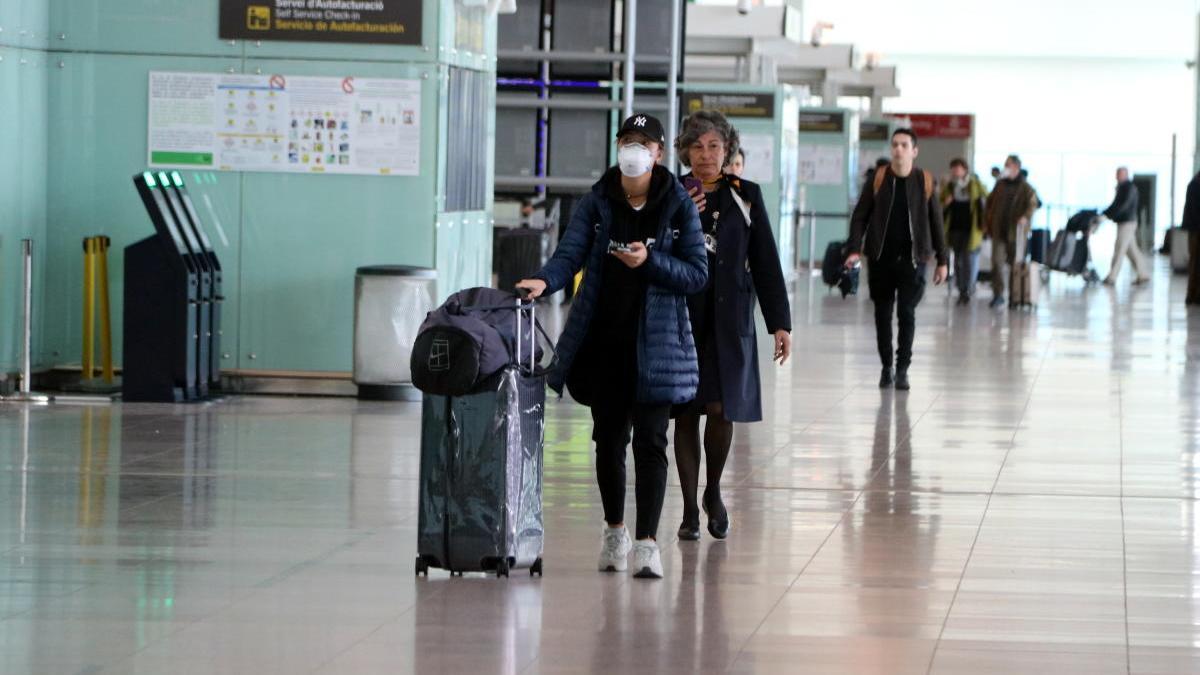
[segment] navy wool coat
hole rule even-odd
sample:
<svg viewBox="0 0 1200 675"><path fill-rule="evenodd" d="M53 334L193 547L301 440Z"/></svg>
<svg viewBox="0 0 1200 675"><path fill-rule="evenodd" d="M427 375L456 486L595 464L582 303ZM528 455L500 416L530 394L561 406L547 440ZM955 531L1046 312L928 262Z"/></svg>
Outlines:
<svg viewBox="0 0 1200 675"><path fill-rule="evenodd" d="M761 388L755 323L753 313L757 296L768 332L791 331L790 305L778 250L760 187L755 183L727 175L731 190L736 190L749 210L749 223L740 207L730 197L728 205L717 205L710 195L706 205L706 210L720 209L716 222L717 248L716 267L712 268L715 316L707 318L716 325L712 335L716 343L722 408L725 419L734 422L753 422L762 420ZM691 302L704 303L704 293L690 297Z"/></svg>
<svg viewBox="0 0 1200 675"><path fill-rule="evenodd" d="M637 349L638 370L636 400L641 403L678 404L694 399L699 379L699 369L687 306L687 295L700 291L706 285L708 274L707 257L697 209L683 187L671 176L671 189L661 205L657 235L644 265L648 283L638 332ZM608 253L613 214L602 179L580 200L554 255L534 277L547 282L546 294L562 290L582 268L585 273L557 347L557 358L548 376L548 385L561 396L569 372L590 328L603 278L603 262Z"/></svg>

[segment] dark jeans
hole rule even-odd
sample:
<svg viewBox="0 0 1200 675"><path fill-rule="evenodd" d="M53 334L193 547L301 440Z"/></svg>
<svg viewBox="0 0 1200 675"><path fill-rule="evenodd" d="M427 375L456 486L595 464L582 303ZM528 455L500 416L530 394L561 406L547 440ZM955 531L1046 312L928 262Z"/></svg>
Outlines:
<svg viewBox="0 0 1200 675"><path fill-rule="evenodd" d="M596 444L596 472L603 505L605 521L610 524L623 523L626 488L626 449L629 444L631 428L635 469L636 539L654 538L657 531L667 485L668 460L666 452L670 409L669 405L616 402L610 400L594 404L591 409L594 424L593 439Z"/></svg>
<svg viewBox="0 0 1200 675"><path fill-rule="evenodd" d="M895 364L898 369L907 369L912 360L912 347L915 330L915 310L923 295L925 286L925 265L915 266L905 260L888 261L878 260L871 263L869 269L869 280L870 298L874 301L877 344L882 365L890 368L893 364L893 338L892 323L894 307L898 317L899 333L895 356Z"/></svg>

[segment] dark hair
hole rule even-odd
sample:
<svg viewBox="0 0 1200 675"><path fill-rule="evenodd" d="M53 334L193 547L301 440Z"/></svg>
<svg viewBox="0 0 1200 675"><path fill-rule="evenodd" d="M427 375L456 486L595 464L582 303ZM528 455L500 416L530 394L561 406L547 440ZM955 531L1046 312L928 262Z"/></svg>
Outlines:
<svg viewBox="0 0 1200 675"><path fill-rule="evenodd" d="M952 159L950 163L950 168L960 167L965 170L969 170L968 164L962 157L957 157Z"/></svg>
<svg viewBox="0 0 1200 675"><path fill-rule="evenodd" d="M993 176L1001 173L1001 169L997 166L993 166L992 168L991 166L991 173Z"/></svg>
<svg viewBox="0 0 1200 675"><path fill-rule="evenodd" d="M740 157L741 157L744 163L745 160L745 155L744 150L740 147L739 146L735 154Z"/></svg>
<svg viewBox="0 0 1200 675"><path fill-rule="evenodd" d="M710 131L715 132L722 140L725 147L725 163L722 169L729 165L740 149L740 137L738 132L722 113L718 111L701 109L694 112L683 120L679 134L674 142L680 162L686 167L691 168L690 157L690 146L701 136Z"/></svg>
<svg viewBox="0 0 1200 675"><path fill-rule="evenodd" d="M1014 154L1010 154L1006 159L1006 163L1011 162L1015 164L1019 167L1023 166L1021 160L1018 155Z"/></svg>
<svg viewBox="0 0 1200 675"><path fill-rule="evenodd" d="M898 135L905 135L909 136L914 147L918 146L918 138L914 130L910 128L899 128L894 131L892 135L893 140Z"/></svg>

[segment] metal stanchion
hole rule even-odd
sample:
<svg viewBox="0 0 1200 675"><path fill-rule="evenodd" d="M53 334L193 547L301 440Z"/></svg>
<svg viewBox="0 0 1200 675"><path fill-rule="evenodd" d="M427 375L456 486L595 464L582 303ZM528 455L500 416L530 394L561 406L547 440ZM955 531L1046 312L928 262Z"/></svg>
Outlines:
<svg viewBox="0 0 1200 675"><path fill-rule="evenodd" d="M820 274L816 266L817 259L816 242L816 211L810 213L809 251L809 271L811 277Z"/></svg>
<svg viewBox="0 0 1200 675"><path fill-rule="evenodd" d="M4 399L8 401L46 403L50 401L50 397L44 394L36 393L31 391L32 365L32 273L33 239L22 239L23 268L23 307L21 376L19 388L17 393Z"/></svg>

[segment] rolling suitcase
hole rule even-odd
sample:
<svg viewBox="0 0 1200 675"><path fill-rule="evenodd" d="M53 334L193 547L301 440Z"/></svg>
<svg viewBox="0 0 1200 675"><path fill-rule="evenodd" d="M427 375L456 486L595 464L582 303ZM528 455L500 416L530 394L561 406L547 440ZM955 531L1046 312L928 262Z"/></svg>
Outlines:
<svg viewBox="0 0 1200 675"><path fill-rule="evenodd" d="M541 575L543 538L542 501L545 378L535 362L533 344L528 345L528 363L522 363L522 348L518 343L516 361L483 382L474 392L460 396L424 395L422 414L416 573L428 575L429 568L447 569L454 576L469 571L483 571L506 577L513 568L528 568L531 575ZM531 303L514 309L518 321L526 311L531 324L535 324Z"/></svg>
<svg viewBox="0 0 1200 675"><path fill-rule="evenodd" d="M1030 257L1032 261L1041 264L1045 264L1047 260L1050 242L1050 234L1048 229L1033 229L1031 233L1029 247L1030 245Z"/></svg>
<svg viewBox="0 0 1200 675"><path fill-rule="evenodd" d="M1189 270L1189 232L1181 227L1171 228L1169 233L1170 261L1173 272L1179 274L1187 274Z"/></svg>
<svg viewBox="0 0 1200 675"><path fill-rule="evenodd" d="M1053 243L1050 248L1047 264L1050 269L1065 272L1071 269L1075 255L1075 248L1077 240L1075 233L1063 229L1056 235Z"/></svg>
<svg viewBox="0 0 1200 675"><path fill-rule="evenodd" d="M1024 261L1013 264L1012 268L1011 289L1011 298L1010 307L1021 307L1036 308L1041 288L1041 265L1035 262Z"/></svg>

